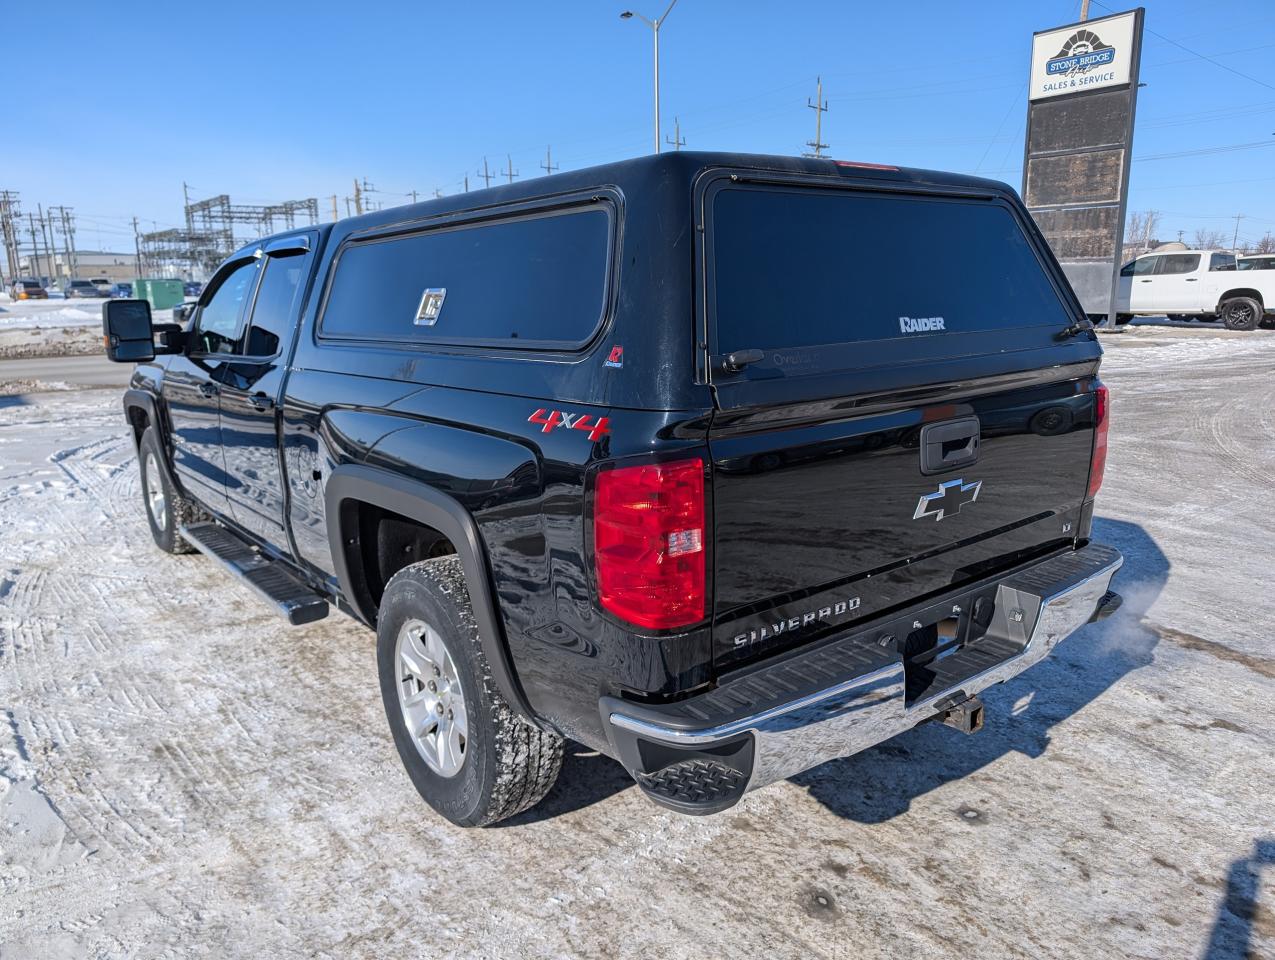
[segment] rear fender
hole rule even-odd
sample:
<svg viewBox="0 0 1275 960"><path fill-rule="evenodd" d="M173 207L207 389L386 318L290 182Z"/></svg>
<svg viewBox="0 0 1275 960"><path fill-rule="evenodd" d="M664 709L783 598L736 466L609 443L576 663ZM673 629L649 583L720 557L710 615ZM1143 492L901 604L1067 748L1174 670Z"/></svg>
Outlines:
<svg viewBox="0 0 1275 960"><path fill-rule="evenodd" d="M343 595L364 621L374 625L378 613L368 598L351 589L349 558L353 551L346 548L359 537L358 529L347 529L341 505L347 501L357 501L377 506L419 522L439 531L453 544L462 563L484 651L499 690L511 707L528 721L539 725L516 678L497 614L486 552L473 517L458 501L432 487L380 468L359 464L343 464L334 468L325 485L325 503L329 540L334 568Z"/></svg>

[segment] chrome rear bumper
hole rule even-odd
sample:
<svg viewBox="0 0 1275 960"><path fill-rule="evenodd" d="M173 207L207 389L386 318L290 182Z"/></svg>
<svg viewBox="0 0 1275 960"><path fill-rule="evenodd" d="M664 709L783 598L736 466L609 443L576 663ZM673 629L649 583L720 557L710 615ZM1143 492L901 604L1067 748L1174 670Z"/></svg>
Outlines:
<svg viewBox="0 0 1275 960"><path fill-rule="evenodd" d="M618 757L653 801L690 813L710 813L733 805L746 792L834 759L852 755L944 713L948 708L1022 672L1042 660L1060 641L1093 619L1123 558L1112 548L1094 544L1048 560L981 588L996 599L986 636L988 647L1016 652L936 693L908 702L905 667L901 654L867 672L859 672L790 700L716 722L694 722L719 712L735 680L711 694L667 706L651 707L608 697L601 700L602 715ZM810 654L800 655L784 664L783 681L790 686L805 660L825 678L839 646L859 645L842 662L860 664L881 628L868 627ZM736 691L735 703L757 687L754 681L762 668Z"/></svg>

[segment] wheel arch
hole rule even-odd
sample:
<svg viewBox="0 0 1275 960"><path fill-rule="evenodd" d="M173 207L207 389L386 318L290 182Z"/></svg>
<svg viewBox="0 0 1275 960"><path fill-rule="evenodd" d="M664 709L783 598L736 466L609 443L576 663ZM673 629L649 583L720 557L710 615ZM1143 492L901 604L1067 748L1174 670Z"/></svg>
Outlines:
<svg viewBox="0 0 1275 960"><path fill-rule="evenodd" d="M1238 298L1249 298L1254 300L1265 310L1268 306L1265 299L1260 291L1254 288L1234 288L1225 292L1219 297L1216 309L1219 313L1223 305L1228 300Z"/></svg>
<svg viewBox="0 0 1275 960"><path fill-rule="evenodd" d="M171 448L168 439L166 422L159 414L159 408L155 396L150 392L134 388L125 390L123 404L126 418L132 428L135 448L139 454L142 436L147 427L153 427L159 439L161 450L168 452ZM164 472L166 480L173 489L184 496L188 496L186 489L181 483L166 452L159 460L160 469Z"/></svg>
<svg viewBox="0 0 1275 960"><path fill-rule="evenodd" d="M364 504L382 508L436 530L449 540L461 561L484 652L501 694L517 713L538 727L542 726L531 709L519 683L511 661L497 609L484 546L473 516L455 499L430 486L383 469L362 464L341 464L333 470L326 481L324 495L330 551L335 573L344 599L366 623L375 625L378 613L369 593L356 589L351 562L361 562L360 533L356 512L348 508Z"/></svg>

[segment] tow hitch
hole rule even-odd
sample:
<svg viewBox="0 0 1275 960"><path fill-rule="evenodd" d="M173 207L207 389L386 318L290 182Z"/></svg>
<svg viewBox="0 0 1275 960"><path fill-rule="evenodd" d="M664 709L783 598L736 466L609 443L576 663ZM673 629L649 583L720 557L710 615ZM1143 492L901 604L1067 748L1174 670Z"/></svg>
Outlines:
<svg viewBox="0 0 1275 960"><path fill-rule="evenodd" d="M977 733L984 726L984 706L980 698L976 696L963 701L949 708L941 714L941 719L944 724L952 727L965 734Z"/></svg>

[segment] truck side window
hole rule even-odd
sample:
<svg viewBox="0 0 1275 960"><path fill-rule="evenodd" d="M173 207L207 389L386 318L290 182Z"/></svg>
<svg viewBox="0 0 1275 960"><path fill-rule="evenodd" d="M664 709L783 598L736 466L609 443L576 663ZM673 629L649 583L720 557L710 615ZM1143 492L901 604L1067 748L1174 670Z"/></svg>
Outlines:
<svg viewBox="0 0 1275 960"><path fill-rule="evenodd" d="M1236 259L1234 255L1222 253L1214 253L1210 255L1209 271L1231 271L1236 269Z"/></svg>
<svg viewBox="0 0 1275 960"><path fill-rule="evenodd" d="M1130 261L1130 262L1122 266L1120 272L1120 276L1125 277L1133 275L1135 266L1137 261Z"/></svg>
<svg viewBox="0 0 1275 960"><path fill-rule="evenodd" d="M1133 262L1132 267L1131 274L1137 276L1145 276L1154 273L1157 264L1161 257L1157 256L1139 258Z"/></svg>
<svg viewBox="0 0 1275 960"><path fill-rule="evenodd" d="M352 242L339 254L320 324L320 336L328 338L495 345L528 348L575 348L587 341L602 322L606 304L613 221L604 203L586 203L548 213ZM427 295L436 298L433 318L422 317Z"/></svg>
<svg viewBox="0 0 1275 960"><path fill-rule="evenodd" d="M267 257L263 266L264 272L254 303L244 351L248 357L272 357L277 355L291 325L296 304L310 260L308 255L283 257Z"/></svg>
<svg viewBox="0 0 1275 960"><path fill-rule="evenodd" d="M1169 254L1161 256L1159 268L1156 272L1160 275L1174 275L1191 273L1198 269L1201 258L1199 254Z"/></svg>
<svg viewBox="0 0 1275 960"><path fill-rule="evenodd" d="M239 336L239 323L246 297L256 276L258 265L257 260L249 260L235 268L221 283L210 299L199 312L195 342L197 352L212 354L227 354L239 352L241 340Z"/></svg>

